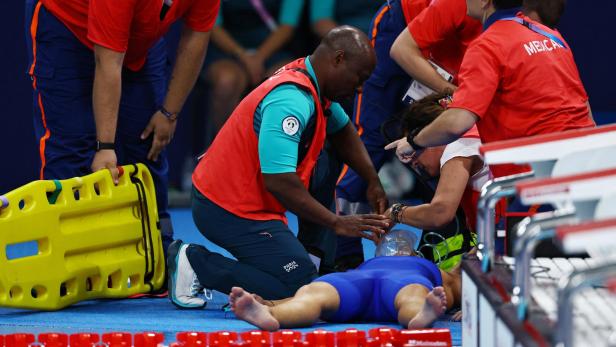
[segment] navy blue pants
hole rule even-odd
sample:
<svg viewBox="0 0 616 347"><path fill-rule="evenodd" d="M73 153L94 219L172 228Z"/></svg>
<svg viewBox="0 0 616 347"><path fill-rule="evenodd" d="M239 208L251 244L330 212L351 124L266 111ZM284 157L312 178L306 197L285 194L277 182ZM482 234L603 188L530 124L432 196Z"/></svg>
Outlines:
<svg viewBox="0 0 616 347"><path fill-rule="evenodd" d="M215 204L193 188L192 205L193 218L200 232L210 241L230 252L237 260L210 251L199 245L191 245L187 250L187 256L201 284L207 288L214 289L228 294L233 286L240 286L267 299L280 299L293 296L300 287L311 282L317 275L317 269L311 261L305 249L285 223L279 220L257 221L238 217Z"/></svg>
<svg viewBox="0 0 616 347"><path fill-rule="evenodd" d="M360 137L365 145L377 170L381 167L389 155L383 148L385 144L380 129L382 123L401 110L405 106L401 99L412 80L392 59L389 54L392 45L397 37L406 27L405 19L399 1L395 0L383 5L383 8L389 7L379 20L373 19L370 32L377 57L377 65L368 80L364 83L362 93L356 96L354 104L354 120L360 133ZM365 195L366 183L350 167L338 183L336 192L338 198L343 198L351 202L366 201ZM376 36L372 35L376 31Z"/></svg>
<svg viewBox="0 0 616 347"><path fill-rule="evenodd" d="M377 171L388 160L392 158L394 152L387 152L383 149L386 144L380 130L381 124L395 114L401 111L404 106L402 98L412 80L390 56L390 50L395 40L406 27L406 23L401 5L399 0L392 0L385 4L376 14L386 11L381 17L375 16L371 24L369 33L374 46L377 57L377 65L368 80L364 83L362 93L356 96L354 104L354 120L359 131L360 137L366 148ZM343 174L336 187L336 196L339 211L344 214L366 213L370 211L365 195L368 184L352 169L345 167ZM338 257L350 254L362 252L360 238L340 238L338 240Z"/></svg>
<svg viewBox="0 0 616 347"><path fill-rule="evenodd" d="M41 164L40 179L63 179L90 174L91 163L95 153L96 131L93 112L92 97L95 64L93 51L84 45L54 16L41 6L37 18L33 18L36 1L26 0L26 26L30 58L31 76L33 83L34 128L40 151ZM116 134L116 152L119 164L145 163L153 176L164 243L168 243L173 233L167 210L167 181L168 165L165 151L161 152L157 161L151 161L146 158L152 142L152 137L141 141L140 136L152 116L162 104L167 88L169 68L165 44L162 38L149 52L145 65L140 71L136 72L125 69L122 74L122 92ZM32 26L35 30L35 35L29 34Z"/></svg>

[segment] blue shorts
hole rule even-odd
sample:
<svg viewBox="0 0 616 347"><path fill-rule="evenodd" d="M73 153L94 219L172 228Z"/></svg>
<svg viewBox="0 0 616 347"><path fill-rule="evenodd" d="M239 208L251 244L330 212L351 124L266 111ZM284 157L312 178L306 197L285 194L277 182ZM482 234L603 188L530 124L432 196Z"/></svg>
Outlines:
<svg viewBox="0 0 616 347"><path fill-rule="evenodd" d="M42 5L38 13L35 43L28 34L29 46L35 45L36 58L30 55L30 66L34 63L32 77L35 82L33 95L34 123L35 134L39 143L41 163L40 179L64 179L89 174L91 163L95 153L96 133L92 103L92 93L95 67L94 52L80 42L72 32ZM170 67L165 43L162 39L150 49L144 66L137 72L124 69L122 73L122 91L116 131L116 151L119 165L143 162L152 174L156 190L157 203L160 219L168 219L167 206L167 179L168 167L166 153L162 151L157 161L147 160L147 155L152 143L152 136L142 141L140 136L153 115L162 104L166 91ZM31 23L37 1L27 0L26 4L27 24ZM163 230L164 234L172 230Z"/></svg>
<svg viewBox="0 0 616 347"><path fill-rule="evenodd" d="M335 287L340 297L340 304L336 313L326 320L333 322L397 322L397 311L394 305L395 298L398 292L404 287L411 284L419 284L430 290L437 286L442 286L442 280L440 271L435 264L422 258L401 256L399 257L381 257L373 258L365 262L356 269L341 273L333 273L317 278L314 282L326 282Z"/></svg>
<svg viewBox="0 0 616 347"><path fill-rule="evenodd" d="M392 0L385 4L377 13L386 10L381 17L376 16L372 21L369 32L374 44L377 60L377 64L374 71L364 84L362 93L357 95L354 102L353 120L360 132L360 138L365 145L375 167L378 171L385 161L391 158L392 154L384 151L384 139L380 130L381 124L395 114L401 111L405 105L401 100L412 80L390 56L390 50L395 40L407 25L399 0ZM366 184L360 176L349 168L345 168L344 175L338 183L336 191L336 196L353 202L366 201L365 194Z"/></svg>

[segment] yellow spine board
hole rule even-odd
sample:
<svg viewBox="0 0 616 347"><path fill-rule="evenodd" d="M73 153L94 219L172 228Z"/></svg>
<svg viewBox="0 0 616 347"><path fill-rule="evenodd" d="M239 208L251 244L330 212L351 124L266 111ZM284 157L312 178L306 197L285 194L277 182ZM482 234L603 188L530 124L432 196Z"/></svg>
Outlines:
<svg viewBox="0 0 616 347"><path fill-rule="evenodd" d="M158 289L163 285L165 273L164 259L159 227L154 186L151 175L143 164L125 166L117 187L113 183L109 171L105 170L81 177L57 181L50 180L34 181L5 195L0 214L0 306L46 310L56 310L83 300L99 298L121 298ZM39 250L30 255L8 259L7 248L18 247L25 243L35 243Z"/></svg>

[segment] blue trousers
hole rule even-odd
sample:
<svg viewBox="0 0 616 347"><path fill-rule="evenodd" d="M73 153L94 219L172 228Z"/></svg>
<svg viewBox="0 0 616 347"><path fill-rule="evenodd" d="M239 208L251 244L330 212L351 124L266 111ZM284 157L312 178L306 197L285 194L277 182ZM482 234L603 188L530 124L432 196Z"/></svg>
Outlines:
<svg viewBox="0 0 616 347"><path fill-rule="evenodd" d="M91 163L95 153L96 131L93 112L92 98L95 64L93 51L80 42L66 26L41 5L37 18L33 18L37 1L26 0L26 27L28 46L30 50L30 69L33 82L33 102L35 135L39 144L41 162L40 179L64 179L89 174ZM167 210L167 179L168 167L166 153L162 152L157 161L151 161L146 158L152 142L152 136L143 141L139 137L155 112L162 104L167 88L169 68L165 44L162 39L150 49L145 65L137 72L124 69L122 73L122 90L115 142L119 165L141 162L147 166L153 177L164 243L168 243L173 233ZM29 32L35 28L34 36Z"/></svg>
<svg viewBox="0 0 616 347"><path fill-rule="evenodd" d="M377 170L378 170L391 155L383 150L385 144L380 129L382 123L401 110L405 106L401 99L412 80L392 59L389 54L392 45L397 37L406 27L405 19L399 1L395 0L385 4L382 9L388 7L382 17L375 17L372 22L370 31L377 57L377 65L368 80L364 83L362 93L357 95L354 104L354 119L362 140L366 147ZM366 183L350 167L338 183L336 192L338 198L343 198L351 202L366 201L365 195Z"/></svg>
<svg viewBox="0 0 616 347"><path fill-rule="evenodd" d="M368 80L364 83L362 93L357 95L355 99L353 116L361 138L377 171L387 161L392 158L393 153L384 151L385 142L381 132L381 125L393 115L401 111L404 106L402 98L412 80L390 56L389 52L393 43L398 36L406 27L406 22L399 0L392 0L384 4L377 14L385 11L381 17L375 16L371 24L369 33L373 41L377 59L377 65ZM336 197L339 211L344 214L366 213L370 211L365 194L368 184L355 172L346 166L336 188ZM362 252L361 240L357 238L346 238L338 237L338 257Z"/></svg>

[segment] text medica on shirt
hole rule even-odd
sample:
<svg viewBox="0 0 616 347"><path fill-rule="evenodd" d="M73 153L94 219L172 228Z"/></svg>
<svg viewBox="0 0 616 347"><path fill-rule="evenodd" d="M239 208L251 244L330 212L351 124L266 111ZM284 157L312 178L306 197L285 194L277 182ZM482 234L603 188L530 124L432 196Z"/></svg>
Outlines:
<svg viewBox="0 0 616 347"><path fill-rule="evenodd" d="M546 39L542 41L534 40L524 44L524 48L529 56L540 53L545 52L550 52L557 49L564 49L565 47L555 41L551 39Z"/></svg>

